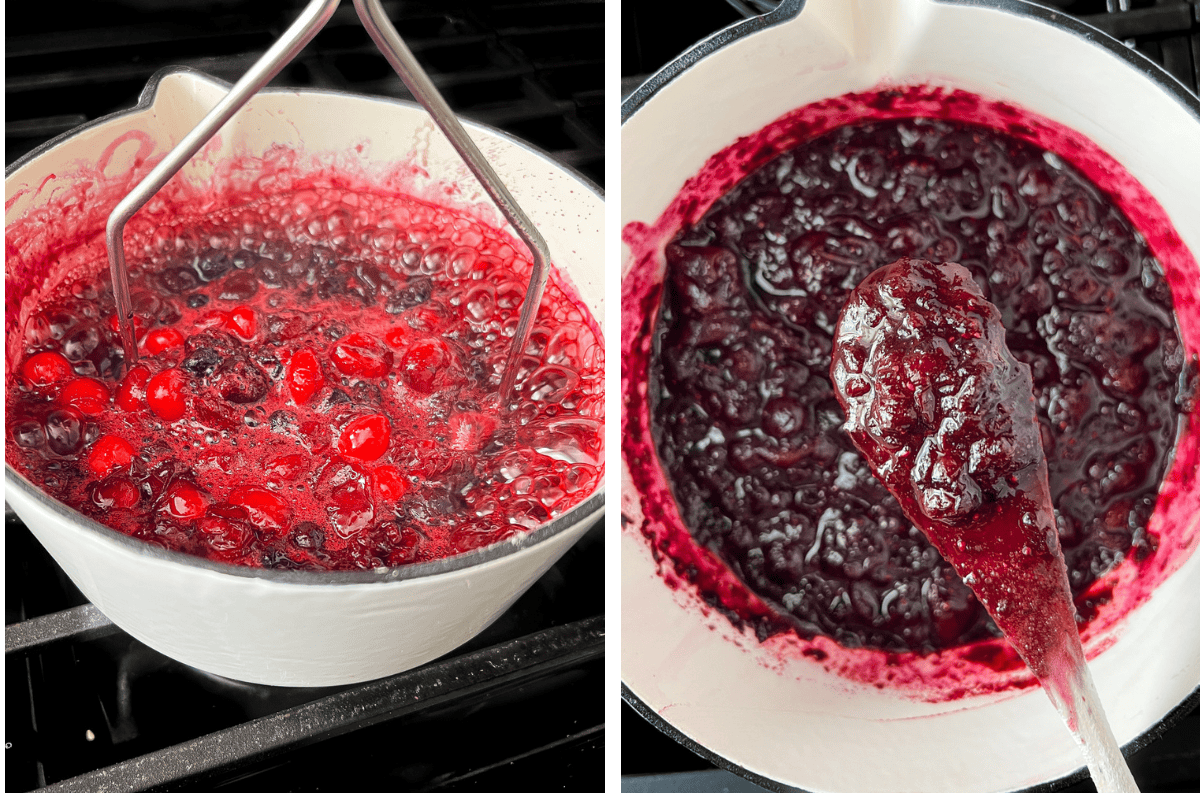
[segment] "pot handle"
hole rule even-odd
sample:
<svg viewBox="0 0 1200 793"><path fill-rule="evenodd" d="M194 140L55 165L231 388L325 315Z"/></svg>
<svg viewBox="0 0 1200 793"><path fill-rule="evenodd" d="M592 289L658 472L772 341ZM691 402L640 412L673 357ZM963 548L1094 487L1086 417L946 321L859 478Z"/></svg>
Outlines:
<svg viewBox="0 0 1200 793"><path fill-rule="evenodd" d="M778 24L796 18L806 5L807 0L783 0L771 11L765 15L771 24Z"/></svg>
<svg viewBox="0 0 1200 793"><path fill-rule="evenodd" d="M784 0L774 3L770 0L726 0L726 3L732 7L746 19L761 17L765 19L770 16L776 22L785 21L794 17L803 9L806 0Z"/></svg>
<svg viewBox="0 0 1200 793"><path fill-rule="evenodd" d="M807 0L783 0L774 9L760 16L752 16L723 29L694 45L656 72L621 103L621 119L622 125L660 89L680 74L702 59L722 48L759 31L789 22L796 18L805 7Z"/></svg>

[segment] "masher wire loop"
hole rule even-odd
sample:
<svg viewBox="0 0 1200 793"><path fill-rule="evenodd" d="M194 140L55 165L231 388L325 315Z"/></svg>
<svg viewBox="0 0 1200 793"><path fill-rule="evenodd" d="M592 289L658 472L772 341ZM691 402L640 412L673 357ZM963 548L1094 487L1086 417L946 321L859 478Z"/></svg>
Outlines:
<svg viewBox="0 0 1200 793"><path fill-rule="evenodd" d="M488 193L530 251L533 267L502 379L499 393L503 402L511 406L516 375L530 336L532 326L549 274L550 257L546 243L528 216L520 207L458 120L384 13L380 0L353 0L358 16L372 39L407 87L426 110Z"/></svg>
<svg viewBox="0 0 1200 793"><path fill-rule="evenodd" d="M356 11L367 32L417 101L425 108L530 251L533 266L500 387L501 403L511 407L516 376L531 334L532 327L549 275L550 258L546 242L465 130L384 13L379 0L353 0ZM106 239L121 339L127 366L136 362L138 358L122 231L128 221L256 93L280 72L328 22L341 0L312 0L278 41L257 61L219 103L121 200L107 218Z"/></svg>

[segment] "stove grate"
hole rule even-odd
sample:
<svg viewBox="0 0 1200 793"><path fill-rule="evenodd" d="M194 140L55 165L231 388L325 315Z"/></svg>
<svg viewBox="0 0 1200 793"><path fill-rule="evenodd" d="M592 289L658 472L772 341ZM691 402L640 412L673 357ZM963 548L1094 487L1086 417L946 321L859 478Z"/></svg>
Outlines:
<svg viewBox="0 0 1200 793"><path fill-rule="evenodd" d="M253 761L261 761L308 744L359 730L381 721L449 708L467 701L482 701L537 682L603 657L604 638L603 617L598 616L555 627L377 681L341 689L308 702L52 784L47 790L83 793L103 789L138 791L159 789L184 780L195 782L217 774L225 775ZM465 778L490 771L491 766L458 775ZM79 625L60 632L80 636ZM602 725L584 729L584 735L602 730ZM57 641L68 640L71 635L58 635ZM18 652L6 647L6 657ZM39 620L57 619L57 615Z"/></svg>
<svg viewBox="0 0 1200 793"><path fill-rule="evenodd" d="M120 631L73 587L17 517L5 520L9 566L6 572L6 785L8 790L165 790L210 788L258 790L268 780L273 789L316 790L325 785L405 782L412 790L441 790L481 782L494 785L522 767L526 781L573 779L584 789L599 781L603 751L603 529L599 523L485 633L447 657L402 674L357 685L326 688L285 688L247 684L208 674L171 661Z"/></svg>

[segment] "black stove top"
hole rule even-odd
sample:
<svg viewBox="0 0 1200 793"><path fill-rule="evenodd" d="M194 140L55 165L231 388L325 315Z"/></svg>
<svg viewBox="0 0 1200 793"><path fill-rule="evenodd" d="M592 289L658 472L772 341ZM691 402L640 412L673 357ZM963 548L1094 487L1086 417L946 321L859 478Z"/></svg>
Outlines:
<svg viewBox="0 0 1200 793"><path fill-rule="evenodd" d="M1195 94L1200 78L1200 1L1169 0L1038 0L1039 4L1055 6L1116 37L1158 63ZM624 3L622 18L622 96L634 91L644 80L697 41L744 18L735 7L740 5L748 12L776 5L770 0L695 0L685 13L665 14L652 4ZM621 714L622 793L749 793L762 788L715 766L663 734L624 702ZM1193 793L1200 790L1200 708L1194 708L1130 758L1130 765L1143 793ZM1091 793L1096 790L1090 779L1060 788L1058 793Z"/></svg>
<svg viewBox="0 0 1200 793"><path fill-rule="evenodd" d="M306 3L295 0L262 3L255 0L110 0L101 3L76 0L51 7L35 3L9 4L6 10L6 163L10 163L39 144L86 121L133 106L152 73L165 66L186 65L232 83L280 36ZM467 118L493 125L546 151L599 184L603 182L603 3L599 0L554 0L540 3L485 0L384 2L383 7L453 109ZM272 86L307 87L410 99L411 95L373 45L347 0L315 39L273 82Z"/></svg>
<svg viewBox="0 0 1200 793"><path fill-rule="evenodd" d="M598 523L501 618L467 645L416 670L358 686L297 689L242 684L197 671L162 656L117 629L75 588L15 515L6 515L6 790L126 790L319 791L366 790L449 791L510 786L523 790L599 790L603 776L604 540ZM6 164L81 123L133 106L150 76L163 66L186 65L233 83L297 15L305 3L246 0L113 0L49 5L10 3L6 10ZM595 0L562 0L547 3L452 0L445 2L384 2L384 8L455 110L536 145L598 184L603 183L603 4ZM273 84L412 98L364 33L349 2Z"/></svg>

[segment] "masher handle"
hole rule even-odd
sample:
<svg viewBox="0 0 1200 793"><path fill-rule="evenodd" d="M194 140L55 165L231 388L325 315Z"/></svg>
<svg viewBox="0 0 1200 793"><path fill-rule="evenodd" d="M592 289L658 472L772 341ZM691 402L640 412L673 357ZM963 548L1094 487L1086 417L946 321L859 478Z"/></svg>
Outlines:
<svg viewBox="0 0 1200 793"><path fill-rule="evenodd" d="M384 13L379 0L353 0L362 23L379 49L443 132L530 251L533 266L500 387L501 399L511 404L515 380L549 276L550 257L545 240L474 143ZM120 331L127 366L136 362L138 358L123 239L123 230L128 221L255 94L287 65L327 23L341 0L312 0L293 24L247 72L220 102L189 132L113 210L107 221L106 239Z"/></svg>
<svg viewBox="0 0 1200 793"><path fill-rule="evenodd" d="M109 216L106 228L106 240L120 331L126 366L132 365L138 358L123 239L123 231L128 220L179 171L188 160L255 94L281 71L312 39L327 24L341 0L311 0L297 19L201 121L118 203Z"/></svg>
<svg viewBox="0 0 1200 793"><path fill-rule="evenodd" d="M500 386L500 398L511 406L516 375L527 346L532 327L549 275L550 258L546 242L529 217L521 208L463 127L386 16L379 0L354 0L354 5L364 26L375 43L409 90L427 111L479 181L529 250L533 261L533 267Z"/></svg>

